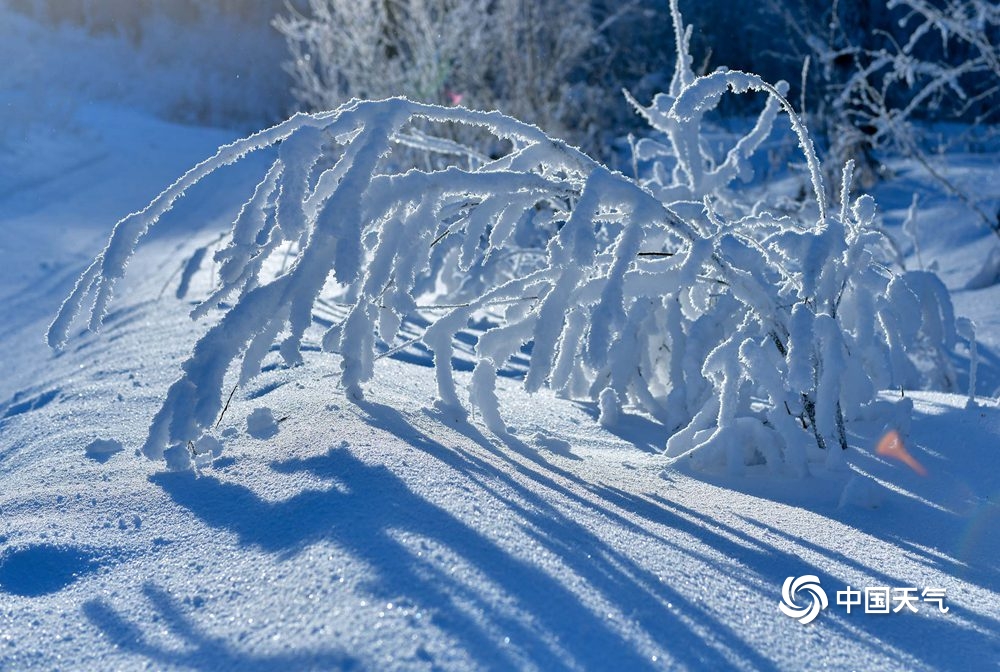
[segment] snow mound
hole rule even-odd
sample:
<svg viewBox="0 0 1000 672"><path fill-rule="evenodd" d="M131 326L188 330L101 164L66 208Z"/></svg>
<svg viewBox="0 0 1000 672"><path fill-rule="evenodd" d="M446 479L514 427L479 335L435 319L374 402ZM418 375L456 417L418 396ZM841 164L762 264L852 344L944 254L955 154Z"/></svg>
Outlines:
<svg viewBox="0 0 1000 672"><path fill-rule="evenodd" d="M107 461L113 454L124 451L124 448L120 442L116 440L104 439L97 439L89 443L85 448L85 452L87 456L99 461Z"/></svg>
<svg viewBox="0 0 1000 672"><path fill-rule="evenodd" d="M271 438L277 434L279 429L272 412L271 409L264 407L257 407L247 418L247 431L253 437L259 439L266 439Z"/></svg>

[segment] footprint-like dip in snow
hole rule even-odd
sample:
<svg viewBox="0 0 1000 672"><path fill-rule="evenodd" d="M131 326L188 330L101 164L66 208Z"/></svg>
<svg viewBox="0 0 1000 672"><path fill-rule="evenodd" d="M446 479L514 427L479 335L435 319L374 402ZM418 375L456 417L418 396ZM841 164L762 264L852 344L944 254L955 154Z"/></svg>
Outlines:
<svg viewBox="0 0 1000 672"><path fill-rule="evenodd" d="M97 563L92 556L82 549L71 547L63 547L45 544L28 546L20 549L12 549L0 556L0 590L11 594L29 597L36 597L56 592L68 586L80 577L97 569Z"/></svg>

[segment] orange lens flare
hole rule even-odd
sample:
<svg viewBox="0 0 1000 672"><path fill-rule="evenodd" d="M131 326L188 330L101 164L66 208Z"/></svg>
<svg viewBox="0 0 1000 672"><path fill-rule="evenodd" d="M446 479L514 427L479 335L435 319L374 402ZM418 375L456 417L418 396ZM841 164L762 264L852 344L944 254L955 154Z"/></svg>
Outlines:
<svg viewBox="0 0 1000 672"><path fill-rule="evenodd" d="M907 451L901 438L896 430L890 430L879 440L876 450L876 454L881 456L899 460L908 466L915 472L921 476L927 476L927 470Z"/></svg>

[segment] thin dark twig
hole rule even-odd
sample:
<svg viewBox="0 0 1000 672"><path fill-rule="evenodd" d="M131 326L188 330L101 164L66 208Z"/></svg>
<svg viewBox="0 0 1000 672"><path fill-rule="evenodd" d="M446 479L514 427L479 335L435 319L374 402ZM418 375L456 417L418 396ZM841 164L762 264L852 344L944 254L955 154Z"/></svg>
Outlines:
<svg viewBox="0 0 1000 672"><path fill-rule="evenodd" d="M539 296L527 296L525 297L520 297L493 301L482 304L481 307L485 308L494 306L507 305L528 301L538 300ZM430 304L418 305L415 307L419 310L452 309L470 307L472 302L452 304Z"/></svg>
<svg viewBox="0 0 1000 672"><path fill-rule="evenodd" d="M234 385L234 387L231 392L223 409L215 426L215 429L217 429L221 423L222 420L238 387L238 385Z"/></svg>

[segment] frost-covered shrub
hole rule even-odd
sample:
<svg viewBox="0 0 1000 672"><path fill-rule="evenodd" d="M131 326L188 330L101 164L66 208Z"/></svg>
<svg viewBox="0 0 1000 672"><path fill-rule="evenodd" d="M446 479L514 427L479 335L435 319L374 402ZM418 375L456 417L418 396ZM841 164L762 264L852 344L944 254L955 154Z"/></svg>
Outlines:
<svg viewBox="0 0 1000 672"><path fill-rule="evenodd" d="M301 115L228 147L188 172L142 211L119 222L107 247L85 272L49 330L50 345L63 344L75 315L92 298L91 328L98 328L137 242L193 183L252 152L277 146L277 154L228 233L228 244L217 253L219 285L196 307L193 316L218 315L217 321L197 343L152 423L143 451L154 460L203 438L220 416L226 373L237 367L241 383L255 377L274 343L287 366L302 364L301 347L318 301L326 296L347 305L347 313L318 337L324 350L340 354L342 388L359 400L380 352L395 346L403 319L421 315L422 343L433 353L441 415L460 420L471 406L498 436L507 433L496 391L497 371L531 343L524 385L529 392L546 387L597 404L602 424L615 424L624 405L662 422L667 454L709 469L740 470L759 463L776 473L805 474L811 459L840 464L849 420L897 412L874 396L879 389L954 383L947 355L956 338L949 296L935 276L925 273L896 274L880 262L881 234L872 227L876 204L867 195L848 203L850 167L845 172L840 208L830 209L810 137L780 92L757 76L735 71L694 77L679 14L673 2L680 56L672 87L642 113L665 133L673 170L660 169L646 185L630 180L537 129L501 114L397 100L351 102L331 112ZM782 109L789 115L808 163L816 200L812 217L796 219L725 200L727 184L751 171L748 158ZM769 99L755 128L720 162L713 164L699 137L701 118L727 91L764 93ZM492 135L493 145L507 147L498 158L412 130L436 124L467 126ZM451 366L455 335L472 324L480 328L466 401ZM400 172L391 153L400 146L451 158L447 167ZM290 256L288 266L270 261Z"/></svg>
<svg viewBox="0 0 1000 672"><path fill-rule="evenodd" d="M292 13L275 18L275 26L286 37L293 59L287 66L295 85L294 94L309 110L333 109L353 98L376 99L398 96L440 104L449 104L449 95L459 96L485 79L488 65L476 52L488 28L487 1L457 2L450 0L433 0L429 2L407 2L403 0L309 0L309 14Z"/></svg>
<svg viewBox="0 0 1000 672"><path fill-rule="evenodd" d="M940 118L962 118L975 122L989 123L998 119L998 86L1000 82L1000 6L990 0L888 0L887 8L902 14L898 24L905 40L898 44L891 42L881 49L856 56L857 70L839 96L843 105L853 104L859 122L872 124L876 143L883 138L895 142L905 142L909 123L915 119Z"/></svg>
<svg viewBox="0 0 1000 672"><path fill-rule="evenodd" d="M449 295L471 291L453 280L459 273L480 278L467 303L455 308L431 325L422 339L435 354L442 408L457 414L463 413L450 367L452 336L484 309L511 304L496 326L480 338L474 402L494 430L503 430L491 384L497 368L527 340L535 341L528 386L537 389L551 373L568 301L586 289L605 329L590 331L597 347L607 349L611 332L621 319L624 276L634 261L646 229L655 232L655 240L692 234L650 195L571 148L534 128L501 115L394 100L352 103L330 113L296 116L284 123L228 147L193 169L142 211L121 221L102 255L85 272L50 331L50 344L59 345L88 294L95 297L91 326L97 328L138 239L188 188L206 175L254 151L280 143L279 154L232 227L230 244L219 253L221 286L194 311L203 315L234 294L237 301L200 341L151 428L144 452L158 458L166 445L196 440L221 411L220 389L228 367L239 360L244 381L255 375L274 340L284 333L280 352L289 365L301 362L300 343L310 323L313 306L331 276L352 308L344 321L333 326L322 339L324 348L343 353L343 386L350 396L361 397L361 385L371 377L376 339L391 343L403 317L416 311L415 299L440 282ZM486 128L512 147L501 159L488 160L471 150L409 134L409 125L428 121ZM391 148L397 144L460 155L454 166L430 172L392 172ZM523 230L536 231L542 218L551 222L553 234L541 261L514 264ZM270 279L262 271L269 256L293 249L296 262ZM528 296L538 304L523 309Z"/></svg>
<svg viewBox="0 0 1000 672"><path fill-rule="evenodd" d="M803 470L802 454L787 447L802 443L801 432L811 432L817 447L846 447L845 420L871 414L875 390L890 387L954 387L955 375L946 355L955 343L954 318L948 294L936 277L928 273L894 274L883 264L885 241L874 223L875 202L866 195L849 204L853 162L844 169L840 213L829 213L823 178L808 132L784 97L786 84L771 86L748 74L722 71L698 78L692 73L688 39L675 2L671 2L679 57L670 91L657 96L648 108L632 102L663 139L640 141L636 149L642 160L653 162L652 177L642 183L673 210L693 220L702 236L712 242L693 272L709 275L717 287L699 286L692 274L687 287L653 309L647 332L622 350L658 353L637 368L641 381L667 381L656 403L639 404L676 432L668 442L668 455L690 455L704 465L725 464L734 469L755 461ZM764 201L744 202L732 184L753 179L752 155L767 138L782 107L788 113L807 161L818 221L814 224L776 215ZM727 88L735 92L758 90L770 94L755 126L722 157L715 156L702 139L702 118L718 105ZM836 464L839 451L830 451L825 459ZM653 375L657 359L667 375ZM621 383L615 386L620 396L626 392Z"/></svg>
<svg viewBox="0 0 1000 672"><path fill-rule="evenodd" d="M609 107L607 96L587 82L588 56L594 52L599 38L588 3L510 0L309 0L307 14L294 11L275 20L275 25L286 38L293 58L286 66L294 81L293 93L308 111L332 109L353 98L370 99L403 96L422 102L497 110L541 127L550 133L583 144L592 138Z"/></svg>
<svg viewBox="0 0 1000 672"><path fill-rule="evenodd" d="M829 22L806 26L801 33L817 63L811 70L819 79L812 91L817 117L823 121L833 157L841 163L854 158L862 172L862 186L872 186L880 173L879 159L887 154L914 158L948 191L965 202L988 225L998 228L995 214L981 207L976 196L960 190L934 162L926 130L928 121L959 121L967 124L973 134L986 135L1000 118L1000 6L994 0L884 0L872 3L871 12L857 12L847 8L840 17L834 10Z"/></svg>

